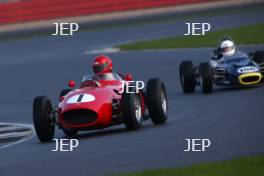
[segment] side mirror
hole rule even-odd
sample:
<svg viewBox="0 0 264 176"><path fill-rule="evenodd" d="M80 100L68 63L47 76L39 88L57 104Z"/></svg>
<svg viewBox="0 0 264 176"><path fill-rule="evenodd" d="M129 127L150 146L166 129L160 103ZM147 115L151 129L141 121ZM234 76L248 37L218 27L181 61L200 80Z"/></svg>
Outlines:
<svg viewBox="0 0 264 176"><path fill-rule="evenodd" d="M70 80L68 83L68 86L73 89L75 86L75 81L74 80Z"/></svg>
<svg viewBox="0 0 264 176"><path fill-rule="evenodd" d="M133 78L131 74L127 74L124 76L124 80L128 81L132 81Z"/></svg>

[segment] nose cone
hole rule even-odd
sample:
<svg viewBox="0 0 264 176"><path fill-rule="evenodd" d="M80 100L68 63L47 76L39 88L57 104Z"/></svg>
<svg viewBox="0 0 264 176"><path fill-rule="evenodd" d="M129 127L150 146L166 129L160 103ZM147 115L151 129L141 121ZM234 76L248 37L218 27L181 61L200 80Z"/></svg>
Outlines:
<svg viewBox="0 0 264 176"><path fill-rule="evenodd" d="M111 94L109 94L109 92L101 88L87 87L88 88L77 89L74 91L65 96L64 100L62 101L60 105L61 105L62 111L65 111L73 109L92 109L90 110L98 111L103 104L107 103L111 103Z"/></svg>
<svg viewBox="0 0 264 176"><path fill-rule="evenodd" d="M87 88L77 89L65 96L65 98L59 105L61 109L61 114L59 118L61 123L69 128L74 128L94 126L104 126L111 123L112 111L112 99L111 94L107 90L95 88L91 88Z"/></svg>

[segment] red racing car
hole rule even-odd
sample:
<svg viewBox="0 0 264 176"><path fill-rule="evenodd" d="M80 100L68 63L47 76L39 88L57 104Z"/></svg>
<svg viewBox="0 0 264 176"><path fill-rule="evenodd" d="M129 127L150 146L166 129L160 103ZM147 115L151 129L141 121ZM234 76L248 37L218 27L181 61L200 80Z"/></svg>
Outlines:
<svg viewBox="0 0 264 176"><path fill-rule="evenodd" d="M140 90L138 91L134 90L133 86L128 86L130 91L121 93L121 90L125 90L123 85L131 84L132 76L130 75L121 76L115 73L105 73L103 74L97 74L91 77L85 76L78 88L74 88L76 83L73 81L68 82L71 89L62 90L59 99L60 101L57 107L53 108L49 99L45 96L35 97L33 105L33 119L36 132L38 137L41 142L47 142L53 139L56 124L61 130L63 130L66 136L71 137L75 136L78 131L83 131L95 129L100 129L115 125L124 124L128 130L135 130L139 128L144 120L151 119L154 124L161 124L165 123L168 117L168 104L166 90L163 82L158 79L150 79L147 84L146 91Z"/></svg>

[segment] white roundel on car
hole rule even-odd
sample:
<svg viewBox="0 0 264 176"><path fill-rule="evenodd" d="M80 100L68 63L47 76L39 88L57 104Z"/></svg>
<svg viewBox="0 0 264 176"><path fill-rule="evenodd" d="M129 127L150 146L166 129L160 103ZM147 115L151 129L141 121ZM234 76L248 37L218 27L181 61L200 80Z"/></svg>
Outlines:
<svg viewBox="0 0 264 176"><path fill-rule="evenodd" d="M244 73L257 72L258 71L257 67L253 66L248 66L244 67L241 67L237 70L239 74L240 73Z"/></svg>
<svg viewBox="0 0 264 176"><path fill-rule="evenodd" d="M90 102L95 100L95 97L93 95L89 94L84 94L84 95L81 102Z"/></svg>
<svg viewBox="0 0 264 176"><path fill-rule="evenodd" d="M75 95L69 98L66 102L68 104L83 103L91 102L95 100L95 97L93 95L89 94L81 94L79 95Z"/></svg>

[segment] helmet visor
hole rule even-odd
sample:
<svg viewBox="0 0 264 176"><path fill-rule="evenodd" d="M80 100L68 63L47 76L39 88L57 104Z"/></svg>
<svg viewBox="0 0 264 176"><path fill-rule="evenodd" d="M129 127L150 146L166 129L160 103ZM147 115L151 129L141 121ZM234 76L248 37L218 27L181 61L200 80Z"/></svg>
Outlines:
<svg viewBox="0 0 264 176"><path fill-rule="evenodd" d="M93 67L94 72L97 73L103 72L107 67L108 63L106 61L106 63L95 65Z"/></svg>
<svg viewBox="0 0 264 176"><path fill-rule="evenodd" d="M221 49L223 53L225 53L233 50L234 47L225 47Z"/></svg>

